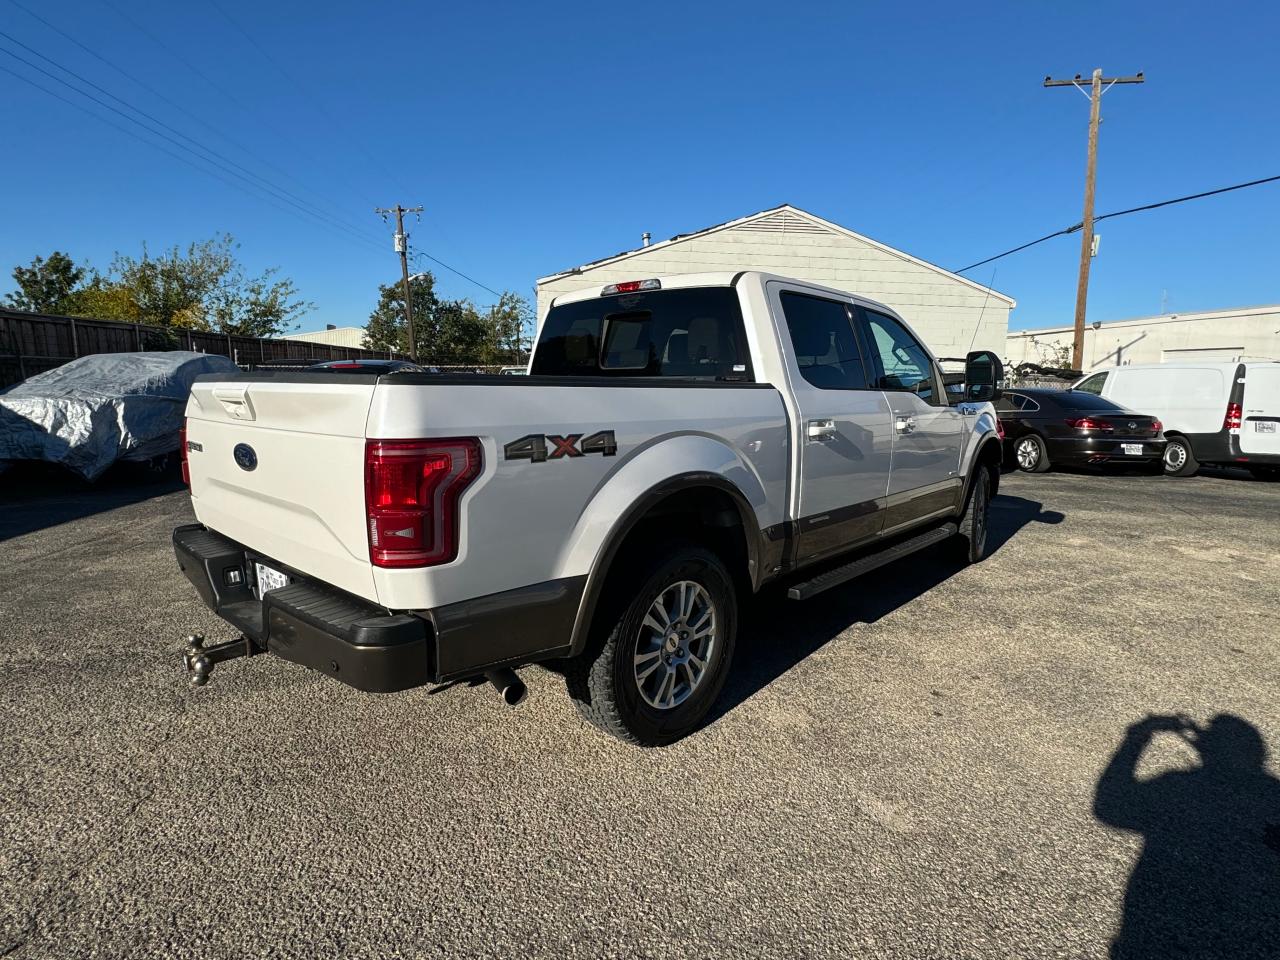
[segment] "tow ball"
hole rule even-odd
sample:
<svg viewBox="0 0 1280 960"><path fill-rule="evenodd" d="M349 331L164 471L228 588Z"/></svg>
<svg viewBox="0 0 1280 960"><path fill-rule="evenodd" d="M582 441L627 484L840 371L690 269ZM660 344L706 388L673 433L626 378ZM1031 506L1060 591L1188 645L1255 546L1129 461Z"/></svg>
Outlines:
<svg viewBox="0 0 1280 960"><path fill-rule="evenodd" d="M210 646L205 646L205 638L201 635L188 635L187 646L181 654L191 687L201 687L208 683L214 664L241 657L252 656L265 652L264 648L247 636Z"/></svg>

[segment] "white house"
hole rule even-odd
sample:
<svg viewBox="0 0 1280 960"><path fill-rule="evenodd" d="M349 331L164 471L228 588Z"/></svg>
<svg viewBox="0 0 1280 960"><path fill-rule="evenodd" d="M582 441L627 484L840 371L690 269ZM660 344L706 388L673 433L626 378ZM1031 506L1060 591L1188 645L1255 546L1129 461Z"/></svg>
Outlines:
<svg viewBox="0 0 1280 960"><path fill-rule="evenodd" d="M1234 361L1243 358L1280 360L1280 304L1256 307L1165 315L1090 323L1085 330L1083 365L1084 370L1125 364L1188 361ZM1009 333L1004 356L1008 365L1026 362L1055 366L1068 363L1074 334L1071 324Z"/></svg>
<svg viewBox="0 0 1280 960"><path fill-rule="evenodd" d="M352 348L363 348L365 328L361 327L338 327L328 324L326 330L286 335L281 338L292 340Z"/></svg>
<svg viewBox="0 0 1280 960"><path fill-rule="evenodd" d="M793 206L785 205L625 252L537 280L537 307L539 327L556 294L618 281L667 275L732 270L760 270L802 279L862 295L889 305L906 319L938 356L961 356L970 349L1004 350L1013 298Z"/></svg>

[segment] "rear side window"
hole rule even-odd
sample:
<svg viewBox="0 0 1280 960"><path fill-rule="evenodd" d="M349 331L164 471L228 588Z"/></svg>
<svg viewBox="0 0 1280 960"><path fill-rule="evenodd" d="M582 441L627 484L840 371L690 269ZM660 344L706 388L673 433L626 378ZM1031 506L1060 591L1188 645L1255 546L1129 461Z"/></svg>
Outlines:
<svg viewBox="0 0 1280 960"><path fill-rule="evenodd" d="M782 292L780 298L800 374L810 384L823 389L863 389L867 387L866 373L858 347L848 307L839 302L792 292Z"/></svg>
<svg viewBox="0 0 1280 960"><path fill-rule="evenodd" d="M650 291L596 298L553 307L547 315L529 373L536 375L565 376L661 377L750 382L753 376L738 297L734 288L722 287Z"/></svg>

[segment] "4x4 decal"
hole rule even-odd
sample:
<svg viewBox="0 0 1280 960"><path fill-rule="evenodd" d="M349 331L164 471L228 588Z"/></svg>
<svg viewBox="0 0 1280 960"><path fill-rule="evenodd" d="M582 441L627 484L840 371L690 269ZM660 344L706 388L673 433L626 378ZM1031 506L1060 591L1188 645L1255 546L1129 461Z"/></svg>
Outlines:
<svg viewBox="0 0 1280 960"><path fill-rule="evenodd" d="M586 436L580 433L564 435L529 434L505 444L503 448L504 458L508 460L528 459L532 462L543 462L551 459L576 458L595 453L608 457L617 455L617 446L614 430L596 431Z"/></svg>

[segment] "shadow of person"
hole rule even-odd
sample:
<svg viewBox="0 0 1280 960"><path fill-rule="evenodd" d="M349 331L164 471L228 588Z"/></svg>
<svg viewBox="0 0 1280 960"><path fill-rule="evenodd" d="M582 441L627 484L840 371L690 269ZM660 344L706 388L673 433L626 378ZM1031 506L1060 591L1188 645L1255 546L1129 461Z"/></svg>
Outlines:
<svg viewBox="0 0 1280 960"><path fill-rule="evenodd" d="M1110 948L1113 959L1280 957L1280 782L1264 768L1268 750L1256 727L1235 715L1219 714L1203 729L1184 717L1152 716L1132 725L1097 783L1093 814L1104 824L1143 835L1144 846L1128 882L1121 927ZM1176 733L1193 746L1201 763L1193 769L1165 772L1146 780L1137 777L1137 764L1156 732Z"/></svg>

